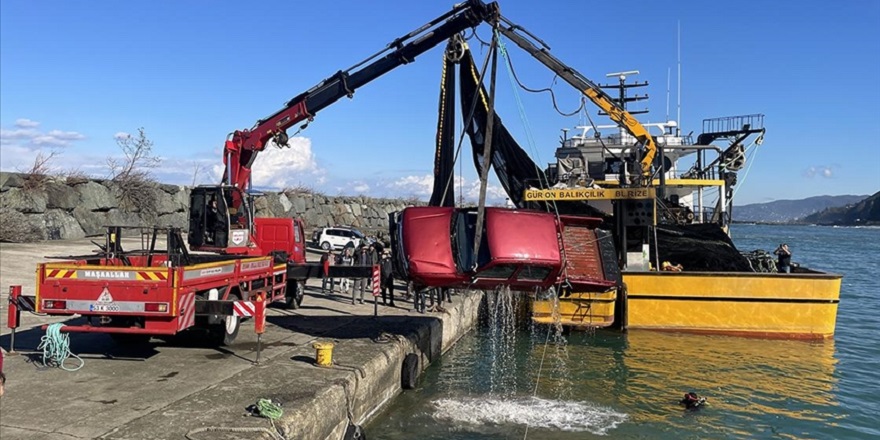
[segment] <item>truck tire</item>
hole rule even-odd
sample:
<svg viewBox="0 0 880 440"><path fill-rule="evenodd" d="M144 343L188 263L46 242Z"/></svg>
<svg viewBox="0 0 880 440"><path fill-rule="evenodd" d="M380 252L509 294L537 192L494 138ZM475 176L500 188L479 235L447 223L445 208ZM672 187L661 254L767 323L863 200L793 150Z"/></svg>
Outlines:
<svg viewBox="0 0 880 440"><path fill-rule="evenodd" d="M302 302L304 297L304 282L292 280L293 281L288 281L285 296L285 305L287 309L298 309Z"/></svg>
<svg viewBox="0 0 880 440"><path fill-rule="evenodd" d="M418 355L414 353L410 353L405 356L402 366L401 377L401 385L403 389L415 389L418 383L419 371L419 360Z"/></svg>
<svg viewBox="0 0 880 440"><path fill-rule="evenodd" d="M241 323L241 319L236 316L226 316L222 324L212 326L211 333L215 343L220 346L229 346L234 343L238 335ZM227 300L236 301L240 299L237 294L230 294Z"/></svg>
<svg viewBox="0 0 880 440"><path fill-rule="evenodd" d="M330 250L331 248L331 246L329 242L325 241L321 243L320 247L324 250Z"/></svg>

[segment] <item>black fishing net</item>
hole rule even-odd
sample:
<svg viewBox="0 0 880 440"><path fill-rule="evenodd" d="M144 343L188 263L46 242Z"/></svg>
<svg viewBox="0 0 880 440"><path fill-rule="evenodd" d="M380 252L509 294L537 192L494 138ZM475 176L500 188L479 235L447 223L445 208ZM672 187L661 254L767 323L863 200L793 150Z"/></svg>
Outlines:
<svg viewBox="0 0 880 440"><path fill-rule="evenodd" d="M679 226L669 225L657 225L657 242L660 262L669 261L672 265L681 264L685 271L753 272L752 266L747 258L742 255L730 238L719 225L712 223ZM652 261L657 261L654 256L652 247Z"/></svg>

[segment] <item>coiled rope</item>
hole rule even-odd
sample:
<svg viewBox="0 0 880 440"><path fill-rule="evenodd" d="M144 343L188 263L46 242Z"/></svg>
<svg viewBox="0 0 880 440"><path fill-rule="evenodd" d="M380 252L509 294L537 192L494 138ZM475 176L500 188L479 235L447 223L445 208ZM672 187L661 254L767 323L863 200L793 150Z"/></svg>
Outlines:
<svg viewBox="0 0 880 440"><path fill-rule="evenodd" d="M53 366L58 367L66 371L76 371L80 369L84 366L84 361L69 350L69 335L61 333L62 323L55 323L48 326L45 334L41 339L38 349L43 351L43 365L47 367ZM81 363L77 366L72 368L65 366L65 362L71 356Z"/></svg>

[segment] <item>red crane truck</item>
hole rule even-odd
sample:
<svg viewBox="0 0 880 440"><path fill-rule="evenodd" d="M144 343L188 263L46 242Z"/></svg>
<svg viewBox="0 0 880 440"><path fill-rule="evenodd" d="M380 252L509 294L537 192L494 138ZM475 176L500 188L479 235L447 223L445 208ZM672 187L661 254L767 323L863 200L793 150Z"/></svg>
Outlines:
<svg viewBox="0 0 880 440"><path fill-rule="evenodd" d="M225 173L220 185L198 186L191 191L187 240L188 251L180 230L169 228L153 228L143 233L150 245L134 250L123 250L121 235L126 228L109 227L101 253L42 264L37 268L36 311L52 315L82 315L87 322L80 325L66 325L62 331L108 333L121 340L148 338L152 335L171 335L192 327L208 328L220 343L230 344L237 336L240 321L254 301L284 300L291 308L300 305L305 279L321 275L322 266L306 263L302 220L290 218L255 218L251 188L251 168L257 155L271 143L283 148L289 139L286 130L304 121L311 121L316 113L346 96L352 97L355 90L463 31L499 17L497 4L468 0L417 29L393 41L376 54L344 71L340 71L292 99L280 110L260 120L249 130L237 130L225 141L224 154ZM333 277L370 277L374 268L368 266L330 266ZM165 234L166 249L157 248L158 234Z"/></svg>

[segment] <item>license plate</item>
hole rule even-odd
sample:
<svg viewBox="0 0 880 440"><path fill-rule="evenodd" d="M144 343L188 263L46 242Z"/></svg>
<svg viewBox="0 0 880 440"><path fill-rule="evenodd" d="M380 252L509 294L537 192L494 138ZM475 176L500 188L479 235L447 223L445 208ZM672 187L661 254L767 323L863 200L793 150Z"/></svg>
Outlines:
<svg viewBox="0 0 880 440"><path fill-rule="evenodd" d="M118 305L110 304L94 304L90 306L90 311L95 312L118 312L120 309Z"/></svg>

